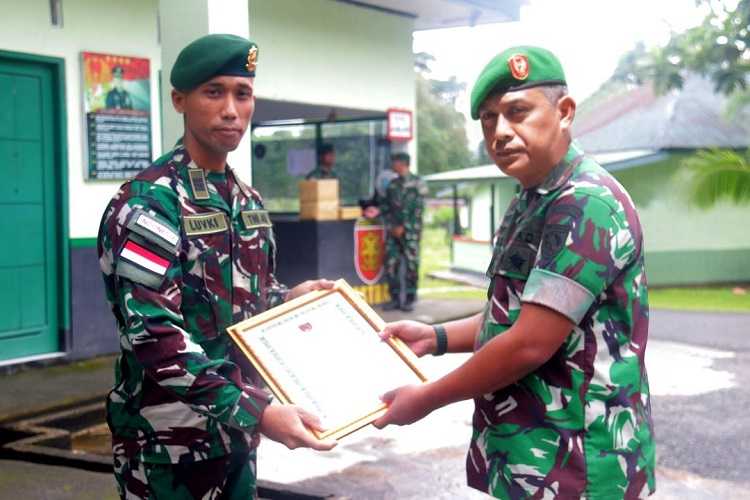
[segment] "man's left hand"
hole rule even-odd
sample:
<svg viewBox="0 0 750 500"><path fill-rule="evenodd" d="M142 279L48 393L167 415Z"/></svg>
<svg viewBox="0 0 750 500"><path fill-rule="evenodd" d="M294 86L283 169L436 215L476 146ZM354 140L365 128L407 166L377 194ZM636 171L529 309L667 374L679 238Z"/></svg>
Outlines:
<svg viewBox="0 0 750 500"><path fill-rule="evenodd" d="M308 280L301 283L291 289L287 295L286 301L288 301L312 291L319 290L329 289L333 288L335 283L333 281L325 279L320 279L316 280Z"/></svg>
<svg viewBox="0 0 750 500"><path fill-rule="evenodd" d="M422 419L434 410L426 395L426 385L406 385L382 395L381 400L389 406L387 412L373 423L375 427L381 429L388 425L408 425Z"/></svg>

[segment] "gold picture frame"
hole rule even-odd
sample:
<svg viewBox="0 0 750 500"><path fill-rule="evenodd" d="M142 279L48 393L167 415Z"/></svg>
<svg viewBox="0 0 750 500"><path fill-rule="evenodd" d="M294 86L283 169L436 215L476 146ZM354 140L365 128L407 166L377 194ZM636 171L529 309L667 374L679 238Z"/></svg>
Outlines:
<svg viewBox="0 0 750 500"><path fill-rule="evenodd" d="M382 342L378 335L386 324L345 280L338 280L332 289L311 292L227 328L229 334L264 380L275 397L283 404L297 404L319 416L325 427L324 431L311 431L320 439L330 438L339 439L371 423L386 412L386 405L378 398L385 391L410 383L422 383L427 380L417 366L417 358L403 342L394 337Z"/></svg>

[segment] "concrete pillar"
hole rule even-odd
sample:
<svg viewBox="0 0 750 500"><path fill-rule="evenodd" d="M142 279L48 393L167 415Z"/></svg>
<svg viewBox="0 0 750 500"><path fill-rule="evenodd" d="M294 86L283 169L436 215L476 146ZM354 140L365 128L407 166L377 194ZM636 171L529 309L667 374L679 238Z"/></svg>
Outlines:
<svg viewBox="0 0 750 500"><path fill-rule="evenodd" d="M228 33L249 38L249 0L159 0L159 29L162 54L161 91L162 117L162 143L163 151L170 151L183 132L182 116L175 112L171 100L171 85L169 81L170 72L180 50L196 38L213 33ZM242 178L246 182L251 183L251 152L250 133L249 129L237 149L229 155L228 162Z"/></svg>

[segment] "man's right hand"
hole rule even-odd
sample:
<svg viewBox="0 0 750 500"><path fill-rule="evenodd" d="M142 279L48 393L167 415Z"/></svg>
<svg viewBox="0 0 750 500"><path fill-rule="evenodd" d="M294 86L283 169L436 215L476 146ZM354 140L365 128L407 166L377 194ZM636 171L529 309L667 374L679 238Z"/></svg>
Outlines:
<svg viewBox="0 0 750 500"><path fill-rule="evenodd" d="M316 416L295 405L283 405L273 404L266 407L263 412L259 426L259 432L272 440L282 443L289 449L304 447L320 451L327 451L335 447L338 443L334 440L327 440L323 441L316 438L305 426L323 431L323 429L319 420Z"/></svg>
<svg viewBox="0 0 750 500"><path fill-rule="evenodd" d="M390 232L393 237L396 238L400 238L404 235L405 231L405 227L402 225L398 226L396 226L392 228L391 228Z"/></svg>
<svg viewBox="0 0 750 500"><path fill-rule="evenodd" d="M418 357L434 353L436 349L436 335L432 326L419 322L406 320L387 324L380 334L381 338L385 340L390 337L396 337L403 341Z"/></svg>

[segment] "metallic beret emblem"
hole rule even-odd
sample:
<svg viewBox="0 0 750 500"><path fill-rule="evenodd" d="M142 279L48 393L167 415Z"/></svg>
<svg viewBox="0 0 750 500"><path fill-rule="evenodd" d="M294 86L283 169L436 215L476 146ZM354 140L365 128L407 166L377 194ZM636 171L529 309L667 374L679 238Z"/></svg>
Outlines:
<svg viewBox="0 0 750 500"><path fill-rule="evenodd" d="M530 70L530 65L528 59L525 55L520 54L516 54L511 56L508 60L508 65L511 73L514 78L518 80L524 80L528 78Z"/></svg>
<svg viewBox="0 0 750 500"><path fill-rule="evenodd" d="M248 52L246 68L248 72L255 72L257 65L257 55L258 51L257 47L251 47Z"/></svg>

